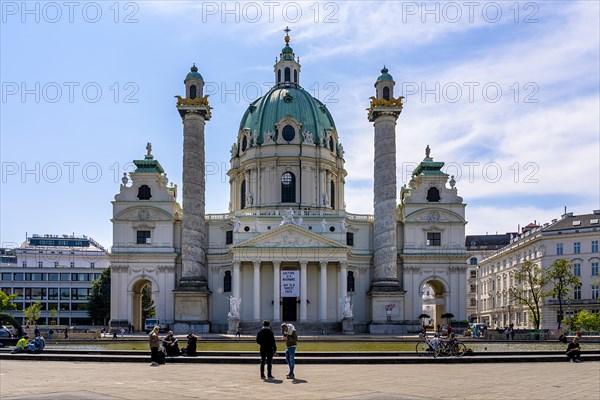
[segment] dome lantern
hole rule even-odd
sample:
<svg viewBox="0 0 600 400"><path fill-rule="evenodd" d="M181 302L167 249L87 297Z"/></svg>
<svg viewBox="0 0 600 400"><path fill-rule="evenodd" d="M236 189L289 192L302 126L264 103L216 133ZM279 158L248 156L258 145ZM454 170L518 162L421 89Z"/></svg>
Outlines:
<svg viewBox="0 0 600 400"><path fill-rule="evenodd" d="M289 45L290 39L289 32L291 31L288 26L284 31L286 34L284 38L285 45L280 54L279 60L276 60L276 63L274 67L275 79L275 85L278 86L280 85L285 87L294 86L299 87L299 79L300 67L299 60L295 58L295 54Z"/></svg>

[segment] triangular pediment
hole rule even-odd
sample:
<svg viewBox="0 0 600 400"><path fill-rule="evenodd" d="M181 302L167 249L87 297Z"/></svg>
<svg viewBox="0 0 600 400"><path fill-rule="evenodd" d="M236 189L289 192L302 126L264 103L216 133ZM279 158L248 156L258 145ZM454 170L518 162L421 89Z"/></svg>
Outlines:
<svg viewBox="0 0 600 400"><path fill-rule="evenodd" d="M293 224L286 224L275 229L245 241L239 243L233 246L233 249L242 248L288 248L292 247L297 248L324 248L344 250L350 250L350 247L312 232Z"/></svg>

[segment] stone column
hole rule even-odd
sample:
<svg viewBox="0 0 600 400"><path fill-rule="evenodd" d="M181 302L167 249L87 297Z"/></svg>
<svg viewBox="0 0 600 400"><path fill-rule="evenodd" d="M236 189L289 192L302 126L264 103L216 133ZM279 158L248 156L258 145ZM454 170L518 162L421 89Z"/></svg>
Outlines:
<svg viewBox="0 0 600 400"><path fill-rule="evenodd" d="M280 267L281 261L273 261L274 274L273 285L273 291L274 295L273 304L274 307L273 312L273 322L280 322L281 319L280 314L280 299L281 301L280 292Z"/></svg>
<svg viewBox="0 0 600 400"><path fill-rule="evenodd" d="M300 261L300 288L301 292L300 315L300 321L304 323L307 319L307 302L306 304L307 296L307 267L308 261Z"/></svg>
<svg viewBox="0 0 600 400"><path fill-rule="evenodd" d="M253 321L259 321L260 319L260 271L261 261L254 261L253 265L254 267L253 276L254 280L253 285Z"/></svg>
<svg viewBox="0 0 600 400"><path fill-rule="evenodd" d="M328 261L320 261L320 283L319 306L320 304L319 311L319 321L325 321L327 318L327 269Z"/></svg>
<svg viewBox="0 0 600 400"><path fill-rule="evenodd" d="M347 262L340 262L339 273L339 302L340 306L338 307L339 319L342 315L342 307L344 300L345 296L347 296Z"/></svg>
<svg viewBox="0 0 600 400"><path fill-rule="evenodd" d="M374 184L374 261L373 286L398 286L397 267L397 227L396 204L396 147L395 135L396 115L383 114L377 117L374 122L375 131Z"/></svg>
<svg viewBox="0 0 600 400"><path fill-rule="evenodd" d="M233 297L239 299L240 297L240 261L235 261L233 262L232 291Z"/></svg>
<svg viewBox="0 0 600 400"><path fill-rule="evenodd" d="M182 275L182 284L186 283L193 285L202 290L207 290L207 271L205 251L205 149L204 137L205 119L201 113L189 112L183 115L184 132L183 155L183 195L182 199L183 215L182 260L183 264Z"/></svg>

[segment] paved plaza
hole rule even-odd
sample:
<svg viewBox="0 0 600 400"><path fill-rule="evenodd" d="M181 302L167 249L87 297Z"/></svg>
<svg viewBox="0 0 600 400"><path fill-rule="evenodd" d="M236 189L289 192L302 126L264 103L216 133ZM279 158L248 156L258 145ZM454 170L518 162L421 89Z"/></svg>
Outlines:
<svg viewBox="0 0 600 400"><path fill-rule="evenodd" d="M497 399L501 398L520 399L600 399L600 362L566 363L519 363L435 365L296 365L296 380L285 380L286 366L274 365L275 380L264 381L259 378L259 365L194 364L190 365L176 364L154 367L144 364L118 363L90 363L2 360L0 364L0 396L3 400L22 399L58 399L62 400L113 399L273 399L397 399Z"/></svg>

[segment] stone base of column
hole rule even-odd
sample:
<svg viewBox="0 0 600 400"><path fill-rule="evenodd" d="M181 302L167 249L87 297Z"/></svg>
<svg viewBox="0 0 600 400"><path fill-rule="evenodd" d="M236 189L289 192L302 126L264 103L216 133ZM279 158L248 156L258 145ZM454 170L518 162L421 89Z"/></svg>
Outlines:
<svg viewBox="0 0 600 400"><path fill-rule="evenodd" d="M227 333L230 334L237 334L239 329L240 321L240 319L238 318L229 318L228 321L228 329Z"/></svg>
<svg viewBox="0 0 600 400"><path fill-rule="evenodd" d="M195 287L188 291L185 285L180 285L174 292L175 320L173 324L173 330L177 333L208 333L210 330L210 324L208 316L208 300L211 293L207 290L202 291Z"/></svg>
<svg viewBox="0 0 600 400"><path fill-rule="evenodd" d="M345 335L353 335L355 334L353 325L354 321L352 318L344 318L342 321L342 334Z"/></svg>

